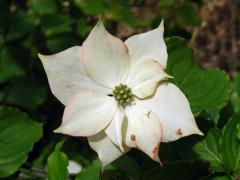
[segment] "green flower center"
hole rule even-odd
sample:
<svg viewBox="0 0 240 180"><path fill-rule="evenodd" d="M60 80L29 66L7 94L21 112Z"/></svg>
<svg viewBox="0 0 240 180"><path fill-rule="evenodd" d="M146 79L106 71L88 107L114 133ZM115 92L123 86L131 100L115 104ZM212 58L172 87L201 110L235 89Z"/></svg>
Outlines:
<svg viewBox="0 0 240 180"><path fill-rule="evenodd" d="M133 95L130 88L123 84L119 84L121 85L115 86L115 89L113 91L113 95L116 100L117 101L119 105L125 106L129 104L133 101Z"/></svg>

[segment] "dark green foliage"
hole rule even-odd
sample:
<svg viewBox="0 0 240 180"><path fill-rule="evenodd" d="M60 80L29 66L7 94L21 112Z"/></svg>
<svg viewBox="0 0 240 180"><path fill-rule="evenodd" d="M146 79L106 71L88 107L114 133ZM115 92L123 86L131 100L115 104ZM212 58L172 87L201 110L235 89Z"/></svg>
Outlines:
<svg viewBox="0 0 240 180"><path fill-rule="evenodd" d="M0 125L1 129L0 136L0 178L5 177L11 175L25 162L28 157L28 153L33 149L33 145L42 135L42 129L41 131L42 126L38 123L33 121L24 113L15 109L3 107L0 107Z"/></svg>
<svg viewBox="0 0 240 180"><path fill-rule="evenodd" d="M185 93L188 98L190 102L193 113L197 115L204 109L218 109L222 108L225 104L229 96L230 90L230 85L228 81L227 74L220 70L219 69L205 70L200 69L193 60L192 51L188 46L185 40L181 38L175 37L173 38L167 38L166 41L168 47L168 51L169 55L168 61L167 72L174 77L173 82Z"/></svg>

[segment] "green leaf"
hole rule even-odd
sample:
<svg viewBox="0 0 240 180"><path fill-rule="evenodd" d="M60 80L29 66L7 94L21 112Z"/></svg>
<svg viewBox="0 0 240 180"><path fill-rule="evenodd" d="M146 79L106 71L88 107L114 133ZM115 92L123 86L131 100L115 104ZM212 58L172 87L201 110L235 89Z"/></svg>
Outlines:
<svg viewBox="0 0 240 180"><path fill-rule="evenodd" d="M232 104L234 108L234 112L239 112L240 110L240 73L236 73L236 74L233 81L232 85L233 93L231 95L230 99Z"/></svg>
<svg viewBox="0 0 240 180"><path fill-rule="evenodd" d="M162 167L160 166L156 166L146 171L141 174L140 180L162 180L160 179L167 180L171 180L180 179L184 180L191 179L198 179L195 177L197 177L203 173L205 168L205 165L199 162L193 161L179 161L175 162L170 162L164 163Z"/></svg>
<svg viewBox="0 0 240 180"><path fill-rule="evenodd" d="M167 72L174 77L173 81L185 94L190 102L192 110L196 117L203 109L219 109L223 107L228 99L231 88L226 74L224 71L217 69L207 70L203 70L198 67L193 59L192 50L188 46L185 40L181 38L177 37L167 38L166 42L168 49L168 55L169 53Z"/></svg>
<svg viewBox="0 0 240 180"><path fill-rule="evenodd" d="M83 169L77 177L76 180L100 180L101 169L101 165L99 161L100 160L94 160L92 164L89 166L85 168L83 168Z"/></svg>
<svg viewBox="0 0 240 180"><path fill-rule="evenodd" d="M236 112L236 113L240 111L240 98L237 92L233 92L231 95L230 99L231 101L232 107L233 105L234 112Z"/></svg>
<svg viewBox="0 0 240 180"><path fill-rule="evenodd" d="M37 15L41 15L54 14L57 10L57 8L55 0L28 0L28 5L34 13L39 14Z"/></svg>
<svg viewBox="0 0 240 180"><path fill-rule="evenodd" d="M126 23L131 26L134 27L145 27L150 25L150 22L142 18L143 19L139 19L133 16L132 9L131 5L130 5L126 3L120 3L116 1L113 1L111 5L108 9L108 12L111 18L112 19L118 22L120 21L121 22Z"/></svg>
<svg viewBox="0 0 240 180"><path fill-rule="evenodd" d="M41 153L37 158L36 157L32 163L33 167L41 169L44 169L46 161L51 152L55 145L55 143L56 142L52 141L51 142L43 147L43 149L41 149Z"/></svg>
<svg viewBox="0 0 240 180"><path fill-rule="evenodd" d="M227 173L232 173L239 176L240 174L240 142L237 136L238 134L238 128L240 125L240 114L236 114L238 115L234 115L224 127L223 131L222 144L221 142L222 148L222 158L224 162L224 166Z"/></svg>
<svg viewBox="0 0 240 180"><path fill-rule="evenodd" d="M24 108L30 110L34 110L46 100L46 98L47 92L45 86L39 84L38 80L35 79L30 77L21 77L23 78L18 78L11 82L11 84L6 88L5 95L4 99L5 103Z"/></svg>
<svg viewBox="0 0 240 180"><path fill-rule="evenodd" d="M72 25L71 27L72 22L71 17L69 15L63 14L56 14L52 15L46 16L41 19L42 21L41 27L45 36L50 37L64 33L67 33L72 31Z"/></svg>
<svg viewBox="0 0 240 180"><path fill-rule="evenodd" d="M194 151L198 156L201 160L206 161L210 163L210 169L213 171L220 172L224 172L223 163L222 158L221 160L220 153L221 149L220 144L221 135L220 131L215 128L212 128L208 133L206 137L201 141L195 144L193 148Z"/></svg>
<svg viewBox="0 0 240 180"><path fill-rule="evenodd" d="M62 141L55 146L55 150L50 154L47 160L47 176L49 180L66 180L68 176L67 165L68 167L68 158L66 154L60 151L62 146L64 142Z"/></svg>
<svg viewBox="0 0 240 180"><path fill-rule="evenodd" d="M169 9L174 7L174 1L172 0L162 0L158 2L158 4L159 8L164 9Z"/></svg>
<svg viewBox="0 0 240 180"><path fill-rule="evenodd" d="M240 139L240 124L238 124L237 127L237 137L239 141Z"/></svg>
<svg viewBox="0 0 240 180"><path fill-rule="evenodd" d="M97 15L103 12L104 10L104 0L74 0L74 2L78 8L79 7L85 14L90 15Z"/></svg>
<svg viewBox="0 0 240 180"><path fill-rule="evenodd" d="M234 86L236 91L239 97L240 95L240 73L238 73L235 75L234 82Z"/></svg>
<svg viewBox="0 0 240 180"><path fill-rule="evenodd" d="M184 2L186 3L182 3L179 8L178 8L175 16L176 16L179 26L186 28L186 26L196 26L200 25L201 21L201 16L199 14L200 8L198 8L196 3L188 2Z"/></svg>
<svg viewBox="0 0 240 180"><path fill-rule="evenodd" d="M25 74L25 72L24 70L14 58L11 54L9 50L7 48L3 48L0 52L0 84L5 82L12 78L17 76L21 76Z"/></svg>
<svg viewBox="0 0 240 180"><path fill-rule="evenodd" d="M14 109L4 107L0 107L0 130L1 128L0 135L0 178L6 177L12 174L17 171L20 166L25 162L28 156L28 152L32 150L34 143L39 140L42 135L42 129L40 124L31 120L26 114Z"/></svg>
<svg viewBox="0 0 240 180"><path fill-rule="evenodd" d="M87 24L85 21L85 19L80 19L80 17L77 21L77 25L76 23L77 27L77 34L80 36L85 38L86 36L87 38L88 33L91 31L92 27L88 25Z"/></svg>
<svg viewBox="0 0 240 180"><path fill-rule="evenodd" d="M207 111L208 117L206 117L210 119L208 120L212 120L210 121L214 122L215 125L217 125L220 118L220 109L210 109Z"/></svg>

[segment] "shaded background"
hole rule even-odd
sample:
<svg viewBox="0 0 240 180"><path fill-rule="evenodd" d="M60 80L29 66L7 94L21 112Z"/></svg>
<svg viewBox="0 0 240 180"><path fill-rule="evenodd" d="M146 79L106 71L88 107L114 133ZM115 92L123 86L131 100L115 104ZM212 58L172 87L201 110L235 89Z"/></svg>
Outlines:
<svg viewBox="0 0 240 180"><path fill-rule="evenodd" d="M81 44L97 21L100 13L108 30L114 35L124 40L131 35L147 31L158 26L162 18L165 22L165 37L172 36L180 36L186 38L193 48L195 57L199 65L205 68L215 67L219 67L226 70L231 78L239 70L240 46L240 15L239 2L232 0L135 0L74 0L70 1L66 0L0 0L0 103L3 105L16 107L26 112L32 117L38 121L44 123L44 137L35 146L29 157L28 162L23 166L27 168L29 164L41 168L44 166L45 159L57 141L63 138L63 135L57 135L52 132L60 123L63 111L63 105L53 97L50 91L44 70L37 56L38 52L45 54L54 54L72 46ZM90 149L84 138L79 141L78 138L64 137L66 142L63 148L67 152L70 158L77 160L84 166L89 164L96 156ZM206 170L199 165L198 173L203 175L207 174ZM133 156L140 156L142 158L144 155L134 150ZM171 159L178 158L178 155L170 158ZM15 173L15 178L19 175ZM27 174L21 176L29 176Z"/></svg>

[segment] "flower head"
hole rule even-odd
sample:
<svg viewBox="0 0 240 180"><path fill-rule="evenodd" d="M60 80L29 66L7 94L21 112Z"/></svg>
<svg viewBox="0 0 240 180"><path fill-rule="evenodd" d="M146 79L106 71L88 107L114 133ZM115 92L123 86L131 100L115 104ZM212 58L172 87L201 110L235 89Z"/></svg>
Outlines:
<svg viewBox="0 0 240 180"><path fill-rule="evenodd" d="M167 64L167 51L163 36L164 29L162 21L159 27L151 31L130 37L124 42L108 33L102 23L99 21L82 45L72 47L64 51L54 55L46 56L38 54L44 66L52 92L65 106L62 124L55 132L61 133L73 136L83 136L87 137L90 145L98 154L103 166L109 164L131 148L138 148L154 160L160 162L158 155L159 145L161 141L165 142L177 140L181 137L193 134L202 134L196 124L187 99L183 93L173 84L165 82L170 76L164 72Z"/></svg>

